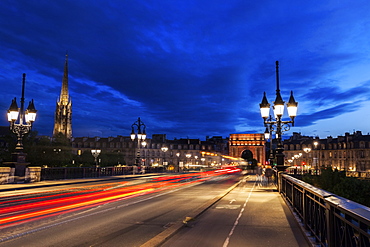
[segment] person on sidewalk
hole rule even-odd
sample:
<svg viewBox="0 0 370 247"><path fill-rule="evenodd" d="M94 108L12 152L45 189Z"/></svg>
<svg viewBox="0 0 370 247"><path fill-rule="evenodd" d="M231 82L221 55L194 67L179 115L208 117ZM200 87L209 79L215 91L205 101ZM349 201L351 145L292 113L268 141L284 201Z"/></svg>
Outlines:
<svg viewBox="0 0 370 247"><path fill-rule="evenodd" d="M273 182L272 181L273 170L269 167L268 166L265 170L265 176L267 180L267 185L271 185L269 184Z"/></svg>

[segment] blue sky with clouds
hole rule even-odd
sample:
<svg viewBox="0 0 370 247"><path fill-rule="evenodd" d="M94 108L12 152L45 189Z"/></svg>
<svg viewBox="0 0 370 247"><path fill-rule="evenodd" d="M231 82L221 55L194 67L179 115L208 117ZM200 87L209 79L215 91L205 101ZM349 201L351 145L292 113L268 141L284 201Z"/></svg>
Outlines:
<svg viewBox="0 0 370 247"><path fill-rule="evenodd" d="M196 0L176 1L65 0L61 1L37 0L1 0L0 5L0 82L1 88L0 109L4 109L0 125L7 126L6 113L13 97L20 98L22 73L27 73L26 92L25 96L27 102L33 98L39 114L33 128L41 134L52 135L56 101L60 93L65 55L68 49L69 61L69 88L73 106L73 136L103 136L129 135L132 123L140 117L147 127L148 134L166 133L170 138L202 138L216 135L227 136L232 133L262 133L264 129L258 108L265 90L270 104L275 98L275 60L280 61L280 85L283 99L287 101L292 89L299 107L295 125L290 132L300 132L305 135L325 137L329 135L335 136L356 130L370 132L370 18L370 2L366 0L305 1Z"/></svg>

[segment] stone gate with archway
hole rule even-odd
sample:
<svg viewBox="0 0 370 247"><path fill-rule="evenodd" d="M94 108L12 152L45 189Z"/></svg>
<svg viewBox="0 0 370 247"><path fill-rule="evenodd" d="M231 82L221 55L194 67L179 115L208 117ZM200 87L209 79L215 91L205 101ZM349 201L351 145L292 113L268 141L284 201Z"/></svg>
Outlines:
<svg viewBox="0 0 370 247"><path fill-rule="evenodd" d="M265 144L266 142L264 138L264 134L230 134L229 141L229 155L233 157L252 159L256 159L258 164L265 164Z"/></svg>

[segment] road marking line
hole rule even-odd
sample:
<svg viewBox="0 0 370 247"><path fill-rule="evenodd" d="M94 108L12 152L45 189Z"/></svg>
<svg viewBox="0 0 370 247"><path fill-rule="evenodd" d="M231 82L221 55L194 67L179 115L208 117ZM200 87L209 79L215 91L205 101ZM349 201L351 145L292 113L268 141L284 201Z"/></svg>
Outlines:
<svg viewBox="0 0 370 247"><path fill-rule="evenodd" d="M251 190L250 191L248 196L238 216L230 232L223 245L223 247L227 247L229 243L231 236L232 236L235 229L239 222L239 220L241 217L248 202L255 187L256 183L256 181L255 181Z"/></svg>

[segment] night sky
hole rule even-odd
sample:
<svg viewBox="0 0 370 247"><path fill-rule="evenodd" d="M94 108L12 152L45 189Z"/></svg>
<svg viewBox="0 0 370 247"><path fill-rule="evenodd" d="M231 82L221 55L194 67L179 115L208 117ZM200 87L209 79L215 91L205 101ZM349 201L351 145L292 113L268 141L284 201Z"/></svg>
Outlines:
<svg viewBox="0 0 370 247"><path fill-rule="evenodd" d="M69 58L69 90L73 106L72 124L74 137L89 136L99 136L104 137L130 134L132 124L140 117L147 127L147 135L166 133L168 138L204 138L208 136L227 136L232 133L263 133L264 129L258 106L265 90L270 104L275 98L275 61L280 61L280 86L283 99L287 102L291 89L298 104L297 124L287 133L300 132L304 135L324 138L360 130L366 135L370 130L370 0L301 1L249 0L166 0L154 1L132 0L59 0L0 0L0 81L1 89L0 108L3 112L0 122L0 126L7 126L6 112L10 105L12 98L17 97L18 103L21 96L22 72L27 74L25 97L27 104L33 97L38 114L34 127L40 135L52 135L56 102L60 94L66 51Z"/></svg>

